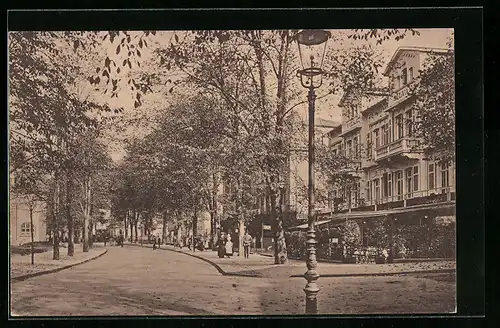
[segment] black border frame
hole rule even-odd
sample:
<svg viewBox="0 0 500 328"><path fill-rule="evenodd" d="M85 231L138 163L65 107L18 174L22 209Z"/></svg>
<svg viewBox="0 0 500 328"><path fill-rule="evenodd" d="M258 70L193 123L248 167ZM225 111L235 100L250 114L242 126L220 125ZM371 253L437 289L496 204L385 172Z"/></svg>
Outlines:
<svg viewBox="0 0 500 328"><path fill-rule="evenodd" d="M437 320L470 316L481 316L485 314L485 276L484 163L483 52L483 9L476 8L440 8L346 9L261 9L202 10L190 9L166 10L88 11L8 11L8 30L128 30L225 29L316 28L409 28L450 27L455 28L457 133L457 315L439 315ZM339 323L350 325L349 322L363 320L365 324L367 318L376 318L381 316L332 316L327 318L343 318ZM206 325L220 319L228 323L240 317L191 317ZM63 325L86 324L88 319L75 317L57 323ZM118 323L117 318L95 317L103 323ZM414 322L421 322L422 317L438 317L426 315L411 315L402 318L415 318ZM189 326L193 321L182 318L169 318L179 324L186 322ZM402 316L382 316L390 322ZM57 321L46 319L43 325L51 325ZM126 320L153 317L121 317ZM285 315L284 317L250 317L255 318L293 318ZM300 317L297 324L304 325L304 317ZM23 323L18 318L9 323ZM7 201L5 201L5 215L7 219ZM9 280L4 280L8 291ZM410 323L405 319L405 326ZM9 307L5 307L8 315Z"/></svg>

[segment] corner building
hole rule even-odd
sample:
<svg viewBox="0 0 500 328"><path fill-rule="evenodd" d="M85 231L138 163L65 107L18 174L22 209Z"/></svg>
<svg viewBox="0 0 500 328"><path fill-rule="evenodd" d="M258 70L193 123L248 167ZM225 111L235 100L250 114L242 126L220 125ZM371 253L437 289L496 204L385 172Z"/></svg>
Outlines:
<svg viewBox="0 0 500 328"><path fill-rule="evenodd" d="M423 147L418 147L419 141L415 136L413 123L417 118L411 107L415 100L410 91L411 85L418 82L418 73L429 54L440 54L448 50L440 49L402 47L395 52L383 74L389 79L389 94L380 92L360 93L356 90L347 90L339 104L342 110L342 124L332 130L327 134L331 151L342 154L353 161L355 169L351 169L350 174L357 176L357 182L350 186L334 187L331 191L329 209L318 211L318 221L323 222L329 218L328 225L340 224L348 219L354 220L360 225L362 246L370 246L369 238L365 235L372 219L387 218L400 225L420 225L428 223L440 225L455 224L455 163L445 164L433 160L432 151Z"/></svg>

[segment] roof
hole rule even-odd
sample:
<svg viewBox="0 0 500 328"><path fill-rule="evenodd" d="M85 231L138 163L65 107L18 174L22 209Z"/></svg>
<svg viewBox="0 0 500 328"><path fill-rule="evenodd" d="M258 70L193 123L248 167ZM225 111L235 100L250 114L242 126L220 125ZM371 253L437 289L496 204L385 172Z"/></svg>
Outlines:
<svg viewBox="0 0 500 328"><path fill-rule="evenodd" d="M335 126L334 126L332 129L325 134L330 135L337 133L339 133L340 134L342 126L339 124Z"/></svg>
<svg viewBox="0 0 500 328"><path fill-rule="evenodd" d="M387 76L389 71L391 70L392 66L397 59L398 59L402 52L407 51L415 51L429 53L438 53L442 54L447 53L451 50L450 49L440 48L417 47L415 47L411 46L408 46L404 47L399 47L393 55L391 59L387 65L386 68L383 73L384 76Z"/></svg>
<svg viewBox="0 0 500 328"><path fill-rule="evenodd" d="M334 128L338 126L340 124L337 122L325 119L319 118L318 118L315 124L315 126L322 127L329 127Z"/></svg>
<svg viewBox="0 0 500 328"><path fill-rule="evenodd" d="M353 92L353 88L351 87L349 87L349 88L345 90L338 104L339 107L342 107L344 103L344 102L348 95L349 95Z"/></svg>
<svg viewBox="0 0 500 328"><path fill-rule="evenodd" d="M362 109L362 114L365 114L373 109L378 107L378 105L388 100L386 96L377 96L363 111Z"/></svg>

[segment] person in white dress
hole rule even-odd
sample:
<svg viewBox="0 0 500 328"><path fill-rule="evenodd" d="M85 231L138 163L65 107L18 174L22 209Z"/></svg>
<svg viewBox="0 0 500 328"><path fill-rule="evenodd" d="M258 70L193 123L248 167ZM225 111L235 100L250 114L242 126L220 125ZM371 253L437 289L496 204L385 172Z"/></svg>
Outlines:
<svg viewBox="0 0 500 328"><path fill-rule="evenodd" d="M228 233L227 240L225 246L226 254L224 254L228 257L232 256L233 254L233 242L231 241L231 237Z"/></svg>

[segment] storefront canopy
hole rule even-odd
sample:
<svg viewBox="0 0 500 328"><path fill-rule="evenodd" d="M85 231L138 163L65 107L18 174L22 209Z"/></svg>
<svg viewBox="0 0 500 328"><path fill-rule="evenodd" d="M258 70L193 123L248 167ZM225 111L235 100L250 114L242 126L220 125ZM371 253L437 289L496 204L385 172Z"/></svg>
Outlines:
<svg viewBox="0 0 500 328"><path fill-rule="evenodd" d="M316 226L320 226L329 222L340 222L349 219L373 219L388 216L394 216L409 213L415 213L423 211L435 211L439 214L443 212L445 213L454 215L455 211L455 204L451 204L428 204L390 210L370 211L358 211L360 212L353 211L349 213L340 213L334 214L318 213L318 216L323 217L325 220L317 221ZM308 225L306 224L302 224L289 229L290 230L300 230L307 229Z"/></svg>

